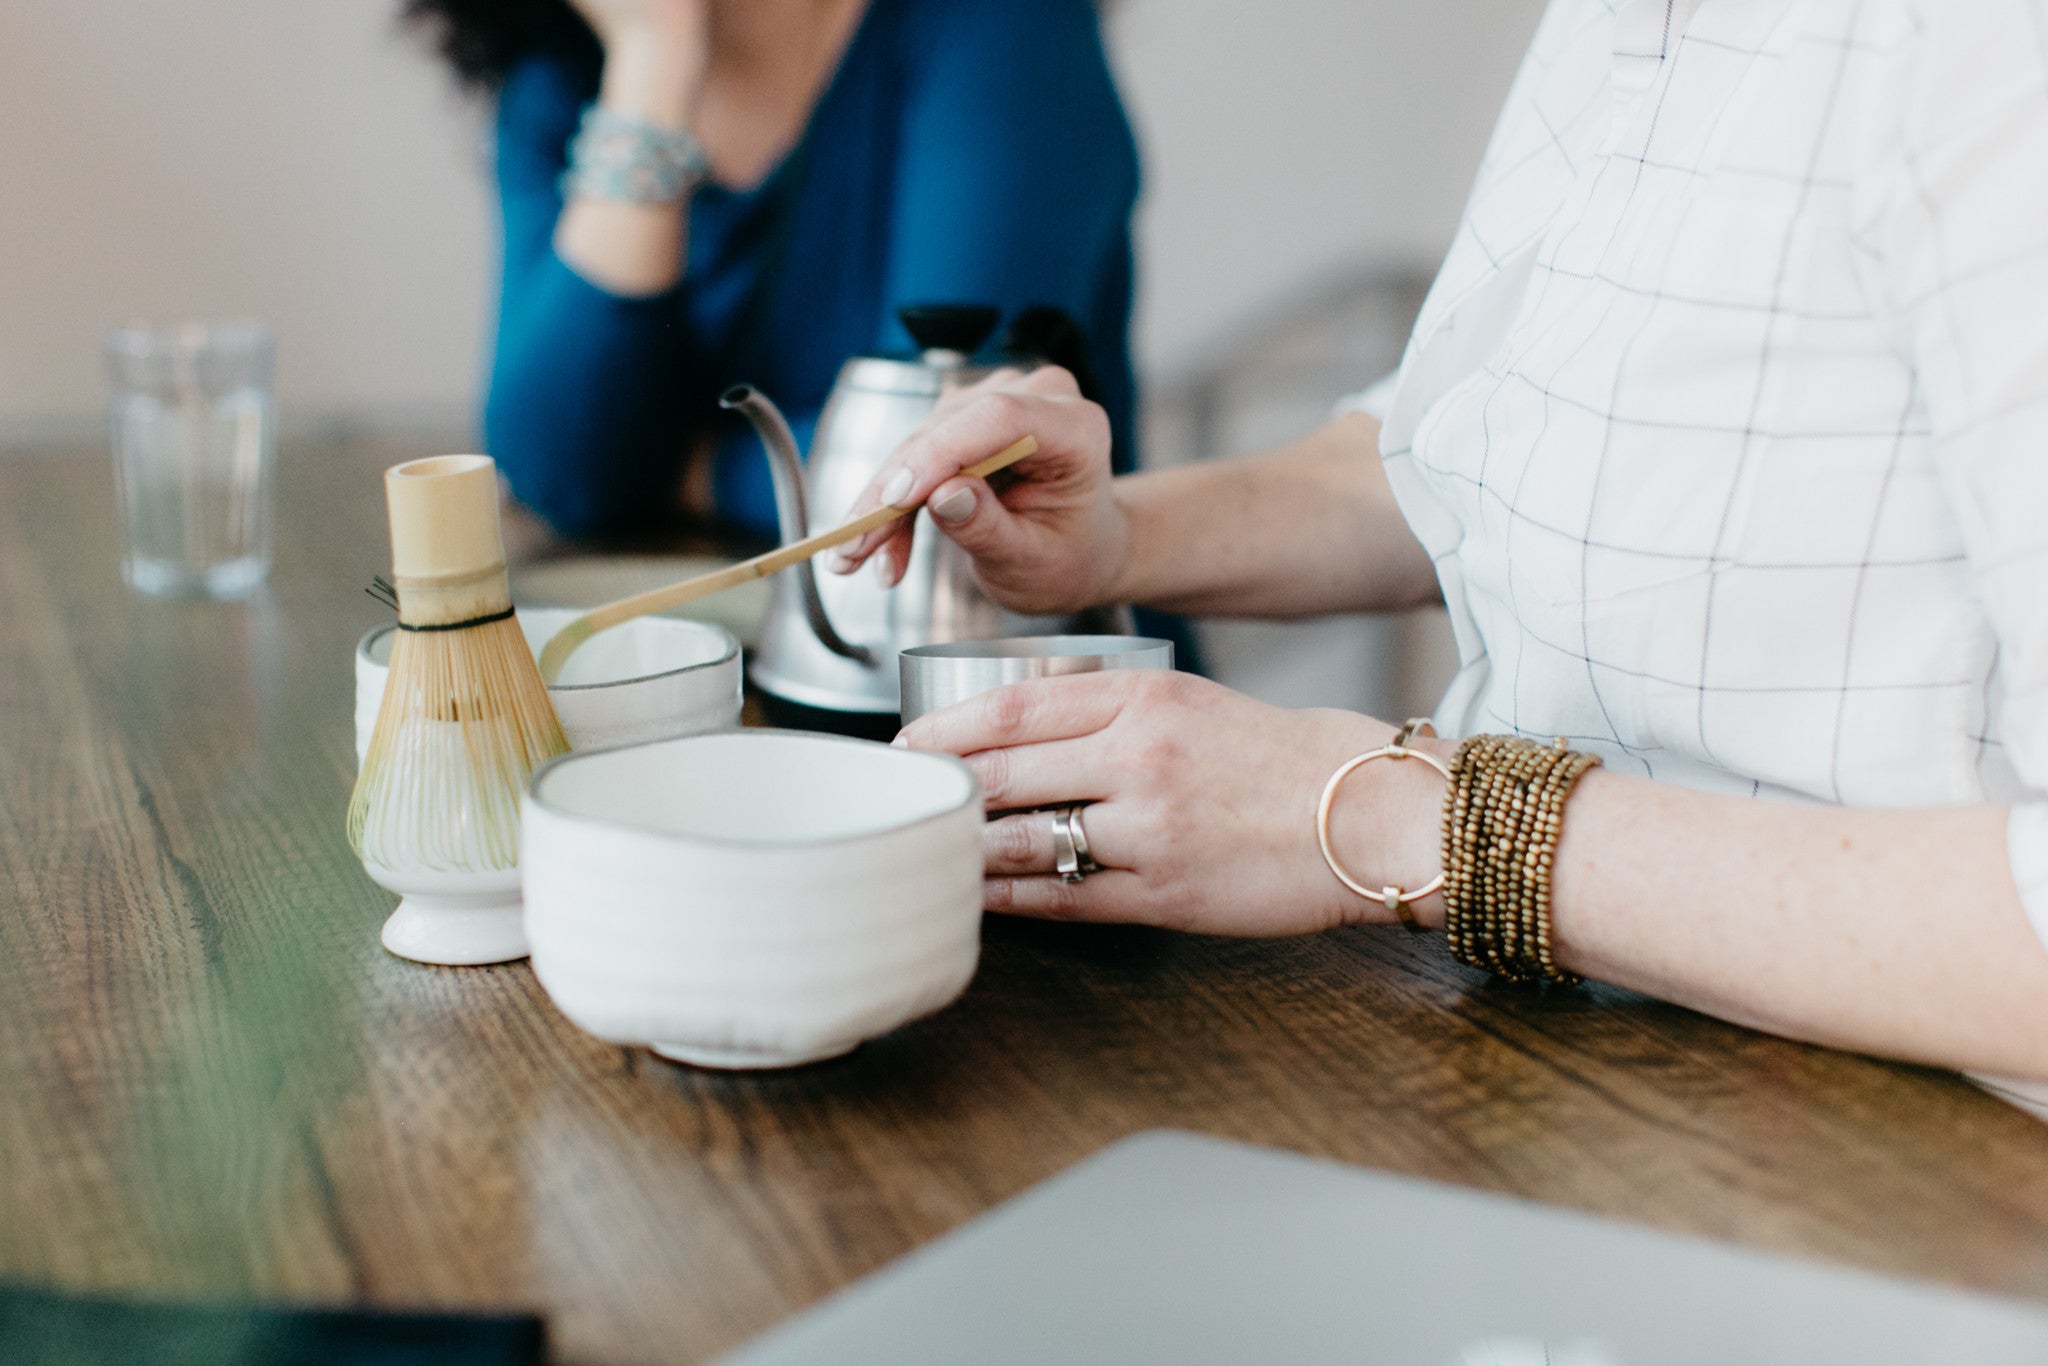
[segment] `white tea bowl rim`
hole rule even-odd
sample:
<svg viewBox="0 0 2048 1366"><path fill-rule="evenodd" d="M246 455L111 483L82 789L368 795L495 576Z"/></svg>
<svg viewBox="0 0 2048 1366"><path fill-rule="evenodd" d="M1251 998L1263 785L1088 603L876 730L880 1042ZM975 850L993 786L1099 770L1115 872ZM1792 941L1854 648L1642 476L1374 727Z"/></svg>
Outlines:
<svg viewBox="0 0 2048 1366"><path fill-rule="evenodd" d="M961 810L980 807L981 786L972 768L955 755L905 749L851 737L785 728L734 726L656 740L571 751L545 761L533 771L526 788L527 800L554 819L589 828L624 832L682 847L763 852L838 848L914 831L955 818ZM734 737L781 737L822 744L858 747L888 755L887 762L938 764L955 770L965 781L961 800L913 819L898 820L838 835L789 839L756 839L681 830L578 810L549 799L544 790L551 775L568 766L639 749L696 744Z"/></svg>
<svg viewBox="0 0 2048 1366"><path fill-rule="evenodd" d="M659 623L689 631L700 631L720 638L722 648L717 656L650 673L592 682L549 684L549 693L569 693L613 688L675 677L700 670L714 669L731 663L740 653L741 645L732 632L719 624L696 619L653 616L634 620ZM388 668L388 661L378 661L371 653L373 645L400 628L396 620L371 628L360 640L357 647L358 661L376 668ZM522 614L533 612L565 612L580 616L581 609L537 605L516 609Z"/></svg>

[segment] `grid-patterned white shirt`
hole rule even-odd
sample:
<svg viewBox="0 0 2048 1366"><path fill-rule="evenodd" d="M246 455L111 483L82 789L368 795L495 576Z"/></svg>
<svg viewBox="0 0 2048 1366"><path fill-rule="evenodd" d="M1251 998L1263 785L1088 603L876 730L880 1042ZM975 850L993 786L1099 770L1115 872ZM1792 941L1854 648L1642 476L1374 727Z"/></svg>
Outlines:
<svg viewBox="0 0 2048 1366"><path fill-rule="evenodd" d="M1385 403L1383 456L1404 511L1438 566L1463 662L1437 717L1444 731L1565 735L1615 768L1703 789L1872 806L2009 803L2012 870L2035 926L2048 939L2048 0L1553 0L1507 103L1458 233Z"/></svg>

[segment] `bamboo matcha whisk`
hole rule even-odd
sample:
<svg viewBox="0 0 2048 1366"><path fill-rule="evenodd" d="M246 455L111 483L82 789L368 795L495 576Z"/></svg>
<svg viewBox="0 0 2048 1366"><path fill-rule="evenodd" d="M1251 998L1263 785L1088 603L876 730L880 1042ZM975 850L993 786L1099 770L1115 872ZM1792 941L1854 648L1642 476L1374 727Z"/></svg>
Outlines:
<svg viewBox="0 0 2048 1366"><path fill-rule="evenodd" d="M348 808L349 840L367 865L458 872L513 868L517 861L520 800L526 781L537 764L570 748L511 605L500 527L495 463L484 455L451 455L407 462L385 472L398 622L383 699Z"/></svg>

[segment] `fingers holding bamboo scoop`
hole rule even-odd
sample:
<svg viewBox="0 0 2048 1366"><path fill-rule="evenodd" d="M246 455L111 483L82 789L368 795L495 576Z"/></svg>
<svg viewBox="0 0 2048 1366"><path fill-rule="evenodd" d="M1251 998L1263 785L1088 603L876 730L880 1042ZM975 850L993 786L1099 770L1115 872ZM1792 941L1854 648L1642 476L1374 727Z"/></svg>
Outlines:
<svg viewBox="0 0 2048 1366"><path fill-rule="evenodd" d="M831 529L726 568L600 606L566 624L550 639L539 657L539 672L547 684L554 684L575 650L600 631L638 617L667 610L775 573L855 540L884 525L915 513L919 508L884 505ZM989 458L959 472L969 478L986 478L1037 452L1037 439L1027 435Z"/></svg>

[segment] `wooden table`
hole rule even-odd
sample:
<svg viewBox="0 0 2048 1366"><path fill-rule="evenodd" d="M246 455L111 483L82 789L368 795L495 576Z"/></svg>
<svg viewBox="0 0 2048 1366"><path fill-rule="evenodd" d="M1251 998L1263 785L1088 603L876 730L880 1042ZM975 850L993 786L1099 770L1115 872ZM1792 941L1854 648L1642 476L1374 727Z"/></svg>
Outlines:
<svg viewBox="0 0 2048 1366"><path fill-rule="evenodd" d="M376 469L413 452L333 445L285 450L275 576L245 605L161 603L133 598L118 581L110 479L100 453L0 460L0 1277L164 1295L243 1295L410 1306L534 1307L548 1315L563 1362L695 1360L727 1347L1129 1132L1181 1126L1788 1251L2048 1300L2048 1128L1948 1076L1795 1046L1615 992L1539 995L1490 985L1425 940L1365 930L1270 944L991 922L981 974L961 1003L838 1062L783 1074L727 1075L688 1070L584 1036L555 1013L525 966L432 970L386 956L375 935L392 902L353 862L341 832L352 754L350 648L384 611L360 590L384 558Z"/></svg>

